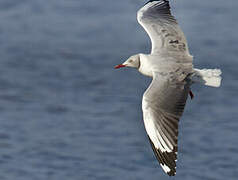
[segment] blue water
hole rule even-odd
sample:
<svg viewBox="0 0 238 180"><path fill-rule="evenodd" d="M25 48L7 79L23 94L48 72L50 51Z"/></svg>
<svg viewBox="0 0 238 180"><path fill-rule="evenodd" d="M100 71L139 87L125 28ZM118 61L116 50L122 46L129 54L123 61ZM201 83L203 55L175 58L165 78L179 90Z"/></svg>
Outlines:
<svg viewBox="0 0 238 180"><path fill-rule="evenodd" d="M150 52L150 41L143 29L139 26L136 20L136 11L146 2L135 0L105 1L91 0L84 1L66 0L0 0L0 7L0 112L0 180L105 180L109 179L118 180L171 179L182 180L237 180L238 168L238 148L237 95L238 39L237 32L238 28L237 17L238 1L198 1L184 0L172 1L172 9L187 37L191 53L195 56L194 63L197 68L221 68L223 72L223 79L222 86L217 89L195 85L193 89L195 100L188 100L185 112L180 122L179 143L179 157L176 177L169 178L161 169L156 161L147 138L142 121L141 100L143 93L149 84L150 79L131 69L120 70L114 71L113 66L122 62L129 56L141 52L146 53Z"/></svg>

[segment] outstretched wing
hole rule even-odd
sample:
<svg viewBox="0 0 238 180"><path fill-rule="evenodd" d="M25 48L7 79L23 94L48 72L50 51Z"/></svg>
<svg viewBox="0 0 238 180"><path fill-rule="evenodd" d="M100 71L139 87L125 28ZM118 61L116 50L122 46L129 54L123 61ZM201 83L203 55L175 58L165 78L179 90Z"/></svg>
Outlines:
<svg viewBox="0 0 238 180"><path fill-rule="evenodd" d="M152 82L149 87L146 91L143 96L142 105L144 122L146 130L154 152L156 157L164 171L171 176L175 176L176 172L177 151L178 151L177 145L178 139L178 127L179 119L182 115L186 102L189 90L189 85L186 84L185 80L181 81L172 82L169 78L161 75L157 73L154 76Z"/></svg>
<svg viewBox="0 0 238 180"><path fill-rule="evenodd" d="M166 52L174 52L185 53L189 55L188 47L186 39L182 31L178 25L177 22L173 16L171 15L169 1L167 0L151 0L147 3L138 11L137 16L138 21L146 31L148 34L151 40L152 44L152 49L151 54L156 54L160 53L164 50Z"/></svg>

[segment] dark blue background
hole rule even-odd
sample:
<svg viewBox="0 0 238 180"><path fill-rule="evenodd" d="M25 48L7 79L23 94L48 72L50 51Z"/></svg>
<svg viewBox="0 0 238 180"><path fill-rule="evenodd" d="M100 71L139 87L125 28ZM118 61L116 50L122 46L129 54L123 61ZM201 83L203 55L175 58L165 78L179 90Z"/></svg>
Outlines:
<svg viewBox="0 0 238 180"><path fill-rule="evenodd" d="M238 26L237 19L238 1L210 0L205 2L201 1L181 0L171 1L172 10L185 33L189 43L191 53L194 57L194 63L197 68L221 68L223 72L223 82L220 88L212 88L196 85L192 88L195 95L194 101L189 100L183 117L180 122L179 145L179 157L176 178L170 178L164 174L154 157L143 126L141 107L141 97L151 80L132 69L114 70L113 66L122 62L132 54L150 52L150 39L136 21L136 11L146 2L137 0L122 0L118 1L106 0L33 0L1 0L0 5L0 148L0 180L105 180L109 179L118 180L170 179L185 180L213 180L236 179L238 172L238 149L237 94L238 38L237 34Z"/></svg>

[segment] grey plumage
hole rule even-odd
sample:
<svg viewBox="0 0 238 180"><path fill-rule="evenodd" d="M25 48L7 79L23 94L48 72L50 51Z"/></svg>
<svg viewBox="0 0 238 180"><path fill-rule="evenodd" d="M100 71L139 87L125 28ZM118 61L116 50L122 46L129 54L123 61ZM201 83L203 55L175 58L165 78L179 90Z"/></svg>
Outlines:
<svg viewBox="0 0 238 180"><path fill-rule="evenodd" d="M171 15L169 2L164 0L159 0L161 1L152 1L148 3L138 11L137 16L138 21L144 28L149 35L152 42L152 54L159 53L164 49L165 51L178 52L185 51L188 55L188 48L186 39L182 31L178 25L176 19Z"/></svg>
<svg viewBox="0 0 238 180"><path fill-rule="evenodd" d="M140 55L141 66L139 70L141 73L146 75L145 70L148 71L148 67L152 67L151 72L153 79L149 87L144 94L142 102L143 116L145 127L151 143L154 153L160 164L166 173L171 176L176 174L176 165L178 146L178 127L179 119L182 115L190 88L190 84L187 77L193 72L192 57L189 53L188 47L186 39L175 18L171 15L169 2L165 0L161 0L159 1L150 1L138 11L138 15L137 17L139 22L144 28L150 37L152 44L152 50L150 55Z"/></svg>
<svg viewBox="0 0 238 180"><path fill-rule="evenodd" d="M189 86L185 79L181 82L177 81L174 85L167 76L158 75L155 75L151 84L144 94L142 102L143 116L145 124L146 129L154 152L156 157L161 164L161 166L165 165L169 167L170 171L165 171L170 175L175 175L176 171L176 165L178 146L178 127L179 119L182 115L186 102L189 90L190 90Z"/></svg>
<svg viewBox="0 0 238 180"><path fill-rule="evenodd" d="M115 66L116 69L123 67L130 67L137 68L139 72L146 76L152 77L153 79L150 85L143 95L142 106L144 123L147 134L153 150L156 157L164 171L170 176L174 176L176 173L176 166L178 147L178 128L179 120L183 113L189 92L192 98L190 90L191 83L199 82L208 86L219 87L221 83L221 71L218 69L205 69L201 70L193 68L193 57L190 55L186 39L176 20L171 14L168 0L151 0L138 11L137 16L138 21L147 32L152 42L152 49L150 54L139 54L132 56L122 64Z"/></svg>

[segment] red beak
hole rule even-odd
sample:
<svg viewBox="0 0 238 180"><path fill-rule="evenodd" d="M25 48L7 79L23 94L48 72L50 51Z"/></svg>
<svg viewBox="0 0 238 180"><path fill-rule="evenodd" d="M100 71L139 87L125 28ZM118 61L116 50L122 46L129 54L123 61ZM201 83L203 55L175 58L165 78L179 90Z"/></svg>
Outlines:
<svg viewBox="0 0 238 180"><path fill-rule="evenodd" d="M114 69L117 69L121 68L126 67L125 65L121 64L116 66L115 65Z"/></svg>

